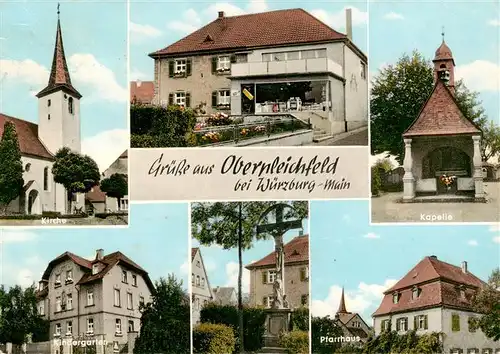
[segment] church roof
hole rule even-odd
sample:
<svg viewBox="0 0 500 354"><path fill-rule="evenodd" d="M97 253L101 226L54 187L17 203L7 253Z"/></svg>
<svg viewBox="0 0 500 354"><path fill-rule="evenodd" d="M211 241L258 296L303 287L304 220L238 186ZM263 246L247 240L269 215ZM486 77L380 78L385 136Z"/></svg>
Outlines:
<svg viewBox="0 0 500 354"><path fill-rule="evenodd" d="M38 99L39 98L58 90L62 90L74 96L79 99L83 96L73 87L68 69L67 63L64 50L61 27L59 18L58 18L55 44L52 65L48 83L46 87L37 94ZM59 9L58 11L58 17L59 15Z"/></svg>
<svg viewBox="0 0 500 354"><path fill-rule="evenodd" d="M239 50L260 47L274 47L282 45L290 45L347 40L347 36L331 28L304 10L298 8L235 16L225 16L222 11L217 19L167 47L150 54L151 58L166 55L176 55L188 53L212 51Z"/></svg>
<svg viewBox="0 0 500 354"><path fill-rule="evenodd" d="M38 137L38 125L34 123L0 113L0 139L3 134L5 122L10 122L14 124L18 138L19 146L22 155L26 155L48 159L53 159L54 157L43 144Z"/></svg>
<svg viewBox="0 0 500 354"><path fill-rule="evenodd" d="M448 88L442 81L438 79L431 94L423 106L417 118L403 134L403 137L426 136L454 135L467 134L473 134L471 135L481 134L481 130L473 122L466 118L460 109L455 98Z"/></svg>
<svg viewBox="0 0 500 354"><path fill-rule="evenodd" d="M447 60L454 60L452 54L451 50L447 45L443 39L442 43L438 49L436 50L435 55L434 61Z"/></svg>
<svg viewBox="0 0 500 354"><path fill-rule="evenodd" d="M302 235L294 238L291 241L284 245L285 265L300 262L309 262L309 239L308 235ZM263 258L246 266L247 269L251 269L261 267L275 266L276 262L275 251L273 251Z"/></svg>
<svg viewBox="0 0 500 354"><path fill-rule="evenodd" d="M372 316L382 315L390 313L409 311L419 308L426 308L440 306L468 309L472 308L471 301L477 289L487 285L481 280L467 270L439 260L434 256L430 256L423 259L400 280L392 287L384 292L384 297L379 307ZM420 289L420 294L415 300L412 296L412 289L416 287ZM400 298L396 304L392 301L394 292L400 294ZM465 297L461 297L457 288L464 285Z"/></svg>
<svg viewBox="0 0 500 354"><path fill-rule="evenodd" d="M138 103L149 104L153 101L154 93L154 81L131 81L130 84L130 100L132 103L135 99Z"/></svg>
<svg viewBox="0 0 500 354"><path fill-rule="evenodd" d="M341 314L342 313L348 313L346 309L345 300L344 292L344 288L342 288L341 298L340 300L339 307L337 313Z"/></svg>

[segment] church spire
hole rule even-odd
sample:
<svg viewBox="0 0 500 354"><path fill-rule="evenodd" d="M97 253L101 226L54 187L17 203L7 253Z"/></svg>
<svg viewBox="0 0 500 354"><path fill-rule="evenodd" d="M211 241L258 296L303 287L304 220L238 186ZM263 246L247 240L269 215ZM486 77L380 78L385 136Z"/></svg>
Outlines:
<svg viewBox="0 0 500 354"><path fill-rule="evenodd" d="M56 37L53 58L51 70L47 86L41 91L37 95L38 98L42 97L50 93L61 89L81 99L81 95L72 85L64 50L60 20L60 5L58 2L57 9L57 17L58 15L57 24Z"/></svg>
<svg viewBox="0 0 500 354"><path fill-rule="evenodd" d="M339 314L344 313L348 313L346 309L344 293L344 288L342 288L342 290L340 302L339 307L337 313Z"/></svg>

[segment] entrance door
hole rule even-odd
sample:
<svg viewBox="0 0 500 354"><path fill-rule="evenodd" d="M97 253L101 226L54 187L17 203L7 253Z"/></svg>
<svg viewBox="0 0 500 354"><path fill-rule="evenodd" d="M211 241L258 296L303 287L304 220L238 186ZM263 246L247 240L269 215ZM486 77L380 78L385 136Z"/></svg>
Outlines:
<svg viewBox="0 0 500 354"><path fill-rule="evenodd" d="M32 214L33 213L38 214L39 212L38 207L37 209L38 201L38 191L36 190L32 190L29 192L28 199L28 214Z"/></svg>
<svg viewBox="0 0 500 354"><path fill-rule="evenodd" d="M255 112L255 88L254 84L242 84L241 87L241 99L242 113L243 115L254 114Z"/></svg>

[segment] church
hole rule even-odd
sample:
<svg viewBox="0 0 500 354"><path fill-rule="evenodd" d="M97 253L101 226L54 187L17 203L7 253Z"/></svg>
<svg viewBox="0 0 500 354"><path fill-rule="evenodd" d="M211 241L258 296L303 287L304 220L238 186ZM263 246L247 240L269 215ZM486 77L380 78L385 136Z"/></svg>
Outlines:
<svg viewBox="0 0 500 354"><path fill-rule="evenodd" d="M80 100L82 96L72 84L64 51L62 33L58 9L56 37L51 70L47 86L40 91L36 96L38 100L38 124L0 113L0 139L7 121L14 124L17 133L23 166L24 191L22 195L10 203L7 209L7 214L42 214L42 212L59 212L63 214L72 213L68 209L67 194L65 188L60 184L55 183L51 171L54 161L54 156L59 149L66 147L77 153L81 153L80 114ZM83 195L76 195L72 205L80 208L83 201Z"/></svg>
<svg viewBox="0 0 500 354"><path fill-rule="evenodd" d="M342 287L342 292L338 310L335 315L335 319L337 324L341 329L343 333L343 337L353 339L350 341L343 341L342 345L350 344L353 345L361 345L365 343L372 334L372 330L370 326L366 323L358 313L348 312L346 306L344 293L344 289Z"/></svg>
<svg viewBox="0 0 500 354"><path fill-rule="evenodd" d="M443 199L462 201L485 201L485 195L483 185L483 177L481 147L482 131L475 123L467 118L461 110L455 97L455 62L451 51L444 39L444 32L443 39L433 58L434 70L434 87L431 94L423 106L417 118L406 130L403 135L405 149L404 160L404 174L403 178L404 192L403 201L439 201Z"/></svg>

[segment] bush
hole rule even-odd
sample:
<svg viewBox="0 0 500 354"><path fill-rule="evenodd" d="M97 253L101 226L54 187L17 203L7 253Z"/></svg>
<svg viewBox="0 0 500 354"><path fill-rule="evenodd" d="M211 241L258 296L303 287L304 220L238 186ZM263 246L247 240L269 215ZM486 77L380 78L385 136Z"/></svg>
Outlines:
<svg viewBox="0 0 500 354"><path fill-rule="evenodd" d="M214 354L227 353L229 354L233 352L235 348L235 337L232 328L228 326L220 324L214 324L202 323L193 328L193 353Z"/></svg>
<svg viewBox="0 0 500 354"><path fill-rule="evenodd" d="M286 352L292 354L309 354L309 335L308 331L303 331L297 330L288 333L284 335L281 339L281 344L283 348L285 348Z"/></svg>
<svg viewBox="0 0 500 354"><path fill-rule="evenodd" d="M265 331L265 326L266 314L264 309L258 308L243 308L244 334L244 349L247 351L256 351L263 347L263 338ZM212 303L203 307L200 313L200 319L202 323L224 324L232 328L236 339L236 350L239 350L240 340L238 337L238 309L233 306L224 306Z"/></svg>
<svg viewBox="0 0 500 354"><path fill-rule="evenodd" d="M293 310L291 318L292 330L307 331L309 330L309 309L304 306Z"/></svg>
<svg viewBox="0 0 500 354"><path fill-rule="evenodd" d="M61 217L61 213L60 212L50 211L42 211L42 217L56 218L59 217L59 218Z"/></svg>
<svg viewBox="0 0 500 354"><path fill-rule="evenodd" d="M326 317L313 317L311 321L312 341L312 352L316 354L332 354L335 350L340 348L340 343L321 343L321 337L327 337L334 338L343 336L343 331L337 324L335 320L328 316Z"/></svg>
<svg viewBox="0 0 500 354"><path fill-rule="evenodd" d="M372 197L376 197L380 195L380 191L382 186L379 170L379 169L375 166L371 168L371 193Z"/></svg>

